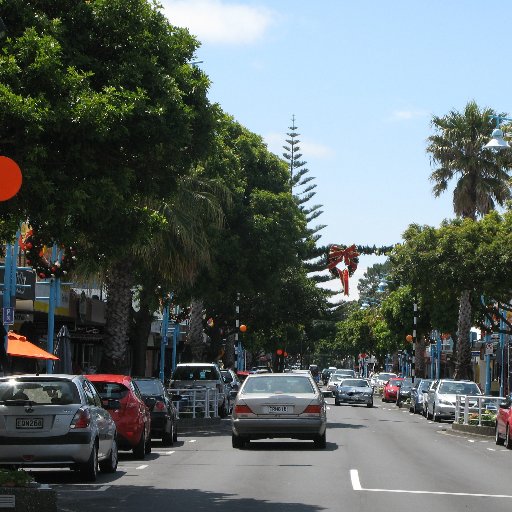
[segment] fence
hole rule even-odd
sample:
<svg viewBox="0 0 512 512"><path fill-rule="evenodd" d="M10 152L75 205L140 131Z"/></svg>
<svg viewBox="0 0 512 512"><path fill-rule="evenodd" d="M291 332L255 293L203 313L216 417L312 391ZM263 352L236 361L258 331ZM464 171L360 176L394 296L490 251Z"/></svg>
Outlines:
<svg viewBox="0 0 512 512"><path fill-rule="evenodd" d="M495 425L495 415L499 407L499 403L505 399L502 397L479 395L474 396L470 395L456 395L455 414L455 423L466 425L491 426Z"/></svg>
<svg viewBox="0 0 512 512"><path fill-rule="evenodd" d="M202 388L190 388L172 389L172 394L177 394L181 396L181 399L175 403L179 419L188 418L217 418L219 410L219 391L216 389L200 387Z"/></svg>

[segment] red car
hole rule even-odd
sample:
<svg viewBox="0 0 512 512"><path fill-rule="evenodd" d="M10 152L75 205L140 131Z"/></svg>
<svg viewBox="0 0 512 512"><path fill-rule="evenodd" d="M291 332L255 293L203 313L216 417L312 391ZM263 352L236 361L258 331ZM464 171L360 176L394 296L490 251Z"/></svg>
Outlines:
<svg viewBox="0 0 512 512"><path fill-rule="evenodd" d="M398 383L402 382L405 379L401 378L392 378L385 384L383 389L382 396L382 402L396 402L397 396L399 389Z"/></svg>
<svg viewBox="0 0 512 512"><path fill-rule="evenodd" d="M86 376L93 384L97 390L102 400L106 403L115 400L119 401L119 407L109 410L116 425L118 434L118 446L120 450L132 450L135 457L142 460L151 450L151 415L150 410L144 401L137 387L130 376L110 374L92 374Z"/></svg>
<svg viewBox="0 0 512 512"><path fill-rule="evenodd" d="M506 448L512 449L512 393L504 401L500 403L496 418L496 426L495 439L497 445L505 444Z"/></svg>

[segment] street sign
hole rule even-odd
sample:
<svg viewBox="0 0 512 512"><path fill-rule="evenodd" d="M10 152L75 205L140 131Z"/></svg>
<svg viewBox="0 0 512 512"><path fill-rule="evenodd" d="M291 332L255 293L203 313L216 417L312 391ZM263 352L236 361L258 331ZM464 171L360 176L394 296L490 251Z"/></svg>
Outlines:
<svg viewBox="0 0 512 512"><path fill-rule="evenodd" d="M471 353L472 357L479 357L480 355L480 351L472 351Z"/></svg>
<svg viewBox="0 0 512 512"><path fill-rule="evenodd" d="M10 325L14 324L14 316L15 308L13 307L3 307L2 310L3 314L2 319L3 317L3 324L6 325Z"/></svg>
<svg viewBox="0 0 512 512"><path fill-rule="evenodd" d="M494 351L494 345L491 341L491 343L486 343L485 346L485 355L493 355Z"/></svg>

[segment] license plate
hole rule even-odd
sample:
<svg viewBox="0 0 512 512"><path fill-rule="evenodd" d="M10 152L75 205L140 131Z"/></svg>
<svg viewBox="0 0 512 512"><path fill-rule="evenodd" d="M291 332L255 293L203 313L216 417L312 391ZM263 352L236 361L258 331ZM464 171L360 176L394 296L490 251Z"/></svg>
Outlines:
<svg viewBox="0 0 512 512"><path fill-rule="evenodd" d="M267 412L271 414L287 413L292 411L292 407L284 405L282 405L276 406L272 405L267 407Z"/></svg>
<svg viewBox="0 0 512 512"><path fill-rule="evenodd" d="M16 421L16 429L42 429L43 427L43 418L17 418Z"/></svg>

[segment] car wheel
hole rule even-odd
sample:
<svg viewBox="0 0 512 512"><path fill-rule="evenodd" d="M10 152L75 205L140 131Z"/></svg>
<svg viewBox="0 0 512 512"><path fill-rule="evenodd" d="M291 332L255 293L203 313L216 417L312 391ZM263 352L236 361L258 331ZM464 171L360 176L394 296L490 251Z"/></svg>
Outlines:
<svg viewBox="0 0 512 512"><path fill-rule="evenodd" d="M435 406L433 408L432 417L434 422L440 422L441 420L440 415L436 413Z"/></svg>
<svg viewBox="0 0 512 512"><path fill-rule="evenodd" d="M426 418L429 420L433 419L432 418L432 416L431 416L428 408L427 406L426 413Z"/></svg>
<svg viewBox="0 0 512 512"><path fill-rule="evenodd" d="M340 404L339 400L336 398L335 397L334 404L335 406L339 406Z"/></svg>
<svg viewBox="0 0 512 512"><path fill-rule="evenodd" d="M228 416L229 412L228 413L228 408L225 401L219 409L219 415L221 418L225 418Z"/></svg>
<svg viewBox="0 0 512 512"><path fill-rule="evenodd" d="M112 444L111 452L108 458L100 462L99 465L101 472L106 473L115 473L117 469L118 463L118 451L117 440L118 439L114 438Z"/></svg>
<svg viewBox="0 0 512 512"><path fill-rule="evenodd" d="M133 454L136 459L144 459L145 457L145 440L146 442L145 430L141 433L141 437L139 441L135 447L133 449Z"/></svg>
<svg viewBox="0 0 512 512"><path fill-rule="evenodd" d="M245 445L245 440L239 436L233 433L232 434L232 447L238 449L242 449Z"/></svg>
<svg viewBox="0 0 512 512"><path fill-rule="evenodd" d="M506 448L508 449L512 449L512 440L510 436L510 431L509 426L507 423L506 429L506 433L504 443Z"/></svg>
<svg viewBox="0 0 512 512"><path fill-rule="evenodd" d="M152 450L151 440L151 436L149 432L148 431L148 435L146 439L144 448L145 454L150 454Z"/></svg>
<svg viewBox="0 0 512 512"><path fill-rule="evenodd" d="M170 432L164 431L162 438L162 445L167 447L168 446L172 446L174 442L174 425L175 424L171 423L170 428Z"/></svg>
<svg viewBox="0 0 512 512"><path fill-rule="evenodd" d="M495 434L495 441L496 445L503 445L504 443L504 439L501 438L498 431L498 426L496 423Z"/></svg>
<svg viewBox="0 0 512 512"><path fill-rule="evenodd" d="M79 469L80 473L84 480L88 482L92 482L96 481L97 477L98 469L98 446L94 443L90 456L87 462L80 465Z"/></svg>
<svg viewBox="0 0 512 512"><path fill-rule="evenodd" d="M372 408L373 406L373 402L374 401L370 402L367 404L367 408Z"/></svg>
<svg viewBox="0 0 512 512"><path fill-rule="evenodd" d="M315 448L322 449L326 448L326 432L325 432L321 435L315 436L314 440L314 444Z"/></svg>
<svg viewBox="0 0 512 512"><path fill-rule="evenodd" d="M401 407L401 401L397 400L396 402L396 406L399 407Z"/></svg>
<svg viewBox="0 0 512 512"><path fill-rule="evenodd" d="M173 442L177 442L178 440L178 428L176 424L174 424L173 433Z"/></svg>

